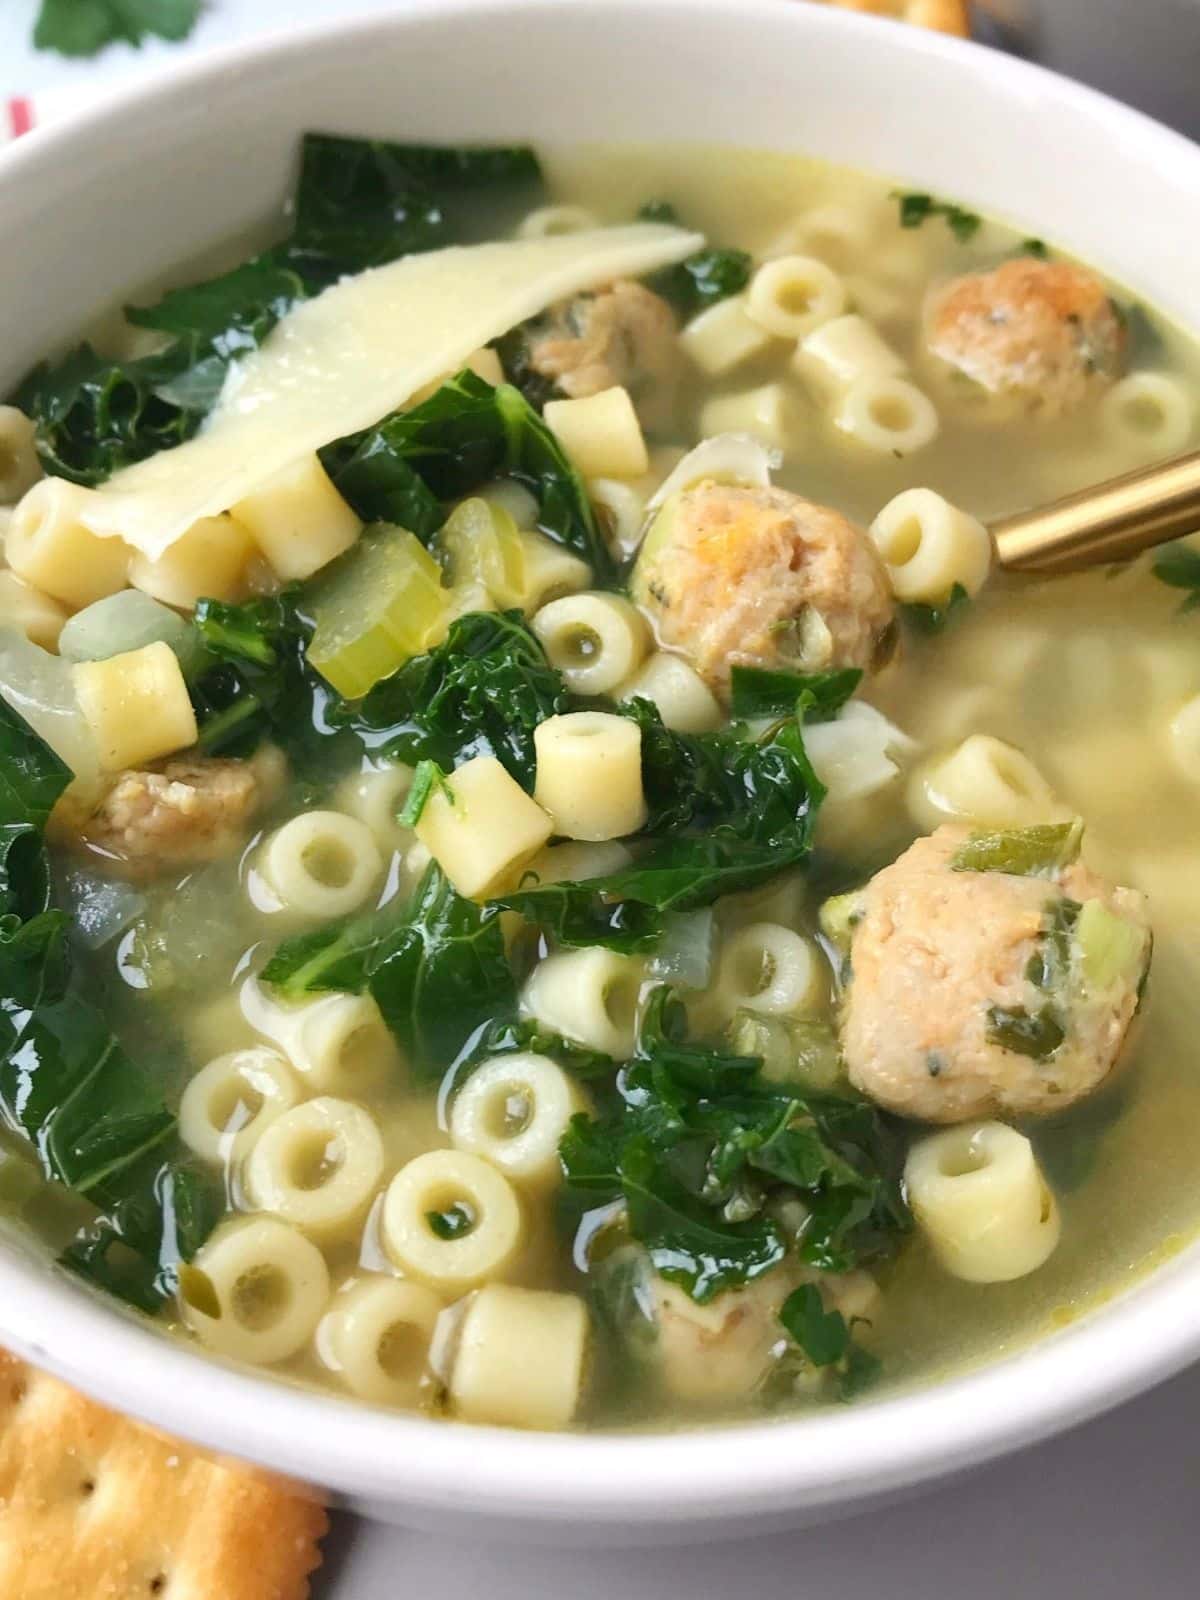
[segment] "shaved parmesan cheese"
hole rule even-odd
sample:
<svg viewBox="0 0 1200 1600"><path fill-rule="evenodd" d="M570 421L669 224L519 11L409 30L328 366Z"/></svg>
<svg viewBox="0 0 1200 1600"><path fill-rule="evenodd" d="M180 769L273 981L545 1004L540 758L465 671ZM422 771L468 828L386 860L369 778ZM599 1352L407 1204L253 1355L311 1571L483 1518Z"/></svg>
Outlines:
<svg viewBox="0 0 1200 1600"><path fill-rule="evenodd" d="M196 438L118 472L90 496L81 519L97 534L118 536L153 560L199 520L225 511L295 460L338 438L377 423L422 386L460 367L473 352L558 299L624 276L639 276L681 260L702 246L704 237L665 225L637 224L574 234L452 248L408 257L343 280L286 315L262 345L230 373L213 412Z"/></svg>

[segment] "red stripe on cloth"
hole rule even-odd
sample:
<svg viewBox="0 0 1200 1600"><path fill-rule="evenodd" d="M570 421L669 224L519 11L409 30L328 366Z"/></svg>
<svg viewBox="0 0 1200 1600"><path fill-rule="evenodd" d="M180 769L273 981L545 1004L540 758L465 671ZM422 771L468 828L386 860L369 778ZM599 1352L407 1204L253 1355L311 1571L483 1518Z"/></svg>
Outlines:
<svg viewBox="0 0 1200 1600"><path fill-rule="evenodd" d="M31 131L34 125L33 107L31 101L24 97L15 97L9 101L8 108L10 125L13 137L18 137Z"/></svg>

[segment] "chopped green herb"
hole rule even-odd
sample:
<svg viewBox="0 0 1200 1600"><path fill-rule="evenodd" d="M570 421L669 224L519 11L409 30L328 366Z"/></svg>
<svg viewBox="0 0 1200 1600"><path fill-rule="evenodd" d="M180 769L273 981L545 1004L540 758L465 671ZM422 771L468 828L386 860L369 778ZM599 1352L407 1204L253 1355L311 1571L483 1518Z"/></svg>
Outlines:
<svg viewBox="0 0 1200 1600"><path fill-rule="evenodd" d="M801 703L805 721L823 721L835 716L853 694L862 678L862 671L852 668L809 674L734 665L731 674L731 707L734 718L753 718L794 715Z"/></svg>
<svg viewBox="0 0 1200 1600"><path fill-rule="evenodd" d="M932 217L943 217L957 241L964 242L970 240L981 226L982 217L952 202L940 201L927 192L908 192L894 191L892 197L898 201L900 226L907 229L919 227Z"/></svg>
<svg viewBox="0 0 1200 1600"><path fill-rule="evenodd" d="M1021 242L1020 253L1043 261L1049 259L1049 248L1043 239L1036 237L1028 237Z"/></svg>
<svg viewBox="0 0 1200 1600"><path fill-rule="evenodd" d="M837 1368L839 1378L839 1392L842 1399L849 1399L873 1381L879 1370L879 1360L855 1342L843 1315L837 1310L826 1310L819 1286L805 1283L792 1292L781 1307L779 1318L788 1335L807 1361L817 1368Z"/></svg>
<svg viewBox="0 0 1200 1600"><path fill-rule="evenodd" d="M415 828L435 787L439 789L453 805L454 795L446 775L434 760L423 759L417 765L405 804L398 816L399 825L406 828Z"/></svg>
<svg viewBox="0 0 1200 1600"><path fill-rule="evenodd" d="M1069 822L1037 825L1021 829L973 833L953 856L950 863L952 870L960 872L995 872L1023 876L1050 876L1078 859L1083 833L1082 819L1076 818Z"/></svg>
<svg viewBox="0 0 1200 1600"><path fill-rule="evenodd" d="M673 225L678 225L679 219L676 209L670 202L660 199L646 202L637 211L637 220Z"/></svg>
<svg viewBox="0 0 1200 1600"><path fill-rule="evenodd" d="M962 584L956 583L946 601L938 606L911 602L900 605L900 612L907 623L917 632L927 635L935 635L942 632L961 612L969 602L969 596Z"/></svg>
<svg viewBox="0 0 1200 1600"><path fill-rule="evenodd" d="M1187 591L1180 609L1185 612L1200 608L1200 550L1182 541L1165 546L1157 552L1153 568L1155 576L1161 581L1171 587Z"/></svg>
<svg viewBox="0 0 1200 1600"><path fill-rule="evenodd" d="M425 1219L432 1233L440 1240L448 1241L460 1238L470 1233L475 1226L476 1219L471 1209L463 1203L457 1203L443 1211L430 1211L426 1213Z"/></svg>
<svg viewBox="0 0 1200 1600"><path fill-rule="evenodd" d="M1040 1060L1047 1058L1059 1048L1065 1039L1065 1029L1055 1008L1050 1006L1032 1012L1020 1007L1009 1008L994 1006L988 1008L987 1035L989 1041L1017 1054Z"/></svg>

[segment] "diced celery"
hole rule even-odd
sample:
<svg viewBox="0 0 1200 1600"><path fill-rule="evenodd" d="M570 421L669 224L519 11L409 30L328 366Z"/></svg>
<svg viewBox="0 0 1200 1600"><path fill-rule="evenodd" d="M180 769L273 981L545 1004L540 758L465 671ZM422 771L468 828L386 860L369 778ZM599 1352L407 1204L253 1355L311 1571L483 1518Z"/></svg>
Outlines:
<svg viewBox="0 0 1200 1600"><path fill-rule="evenodd" d="M456 589L480 584L502 609L520 605L525 591L525 560L524 545L515 521L506 508L474 496L456 507L438 535L439 544L446 554L451 584Z"/></svg>
<svg viewBox="0 0 1200 1600"><path fill-rule="evenodd" d="M672 539L679 514L682 495L676 492L665 500L650 523L642 540L630 585L630 592L636 601L644 603L651 598L652 570L657 557Z"/></svg>
<svg viewBox="0 0 1200 1600"><path fill-rule="evenodd" d="M449 606L438 563L409 531L386 525L370 531L320 580L312 595L311 612L316 626L307 653L310 662L343 697L358 698L411 657L430 647L444 634Z"/></svg>
<svg viewBox="0 0 1200 1600"><path fill-rule="evenodd" d="M818 916L819 929L843 956L849 956L854 928L862 916L864 908L862 890L856 890L829 899L821 907Z"/></svg>
<svg viewBox="0 0 1200 1600"><path fill-rule="evenodd" d="M206 662L211 660L195 630L184 617L139 590L130 588L106 597L80 610L63 625L57 652L63 659L76 663L104 660L112 656L140 649L151 643L165 642L176 655L185 677L190 677Z"/></svg>
<svg viewBox="0 0 1200 1600"><path fill-rule="evenodd" d="M762 1076L767 1082L778 1083L788 1081L793 1076L793 1051L787 1026L781 1019L743 1010L736 1013L729 1027L729 1038L733 1049L740 1055L760 1057L762 1061Z"/></svg>
<svg viewBox="0 0 1200 1600"><path fill-rule="evenodd" d="M1146 957L1147 930L1113 913L1100 899L1091 899L1084 902L1078 916L1075 931L1082 974L1087 986L1103 992L1121 980L1134 984L1140 981Z"/></svg>
<svg viewBox="0 0 1200 1600"><path fill-rule="evenodd" d="M811 1092L826 1092L835 1088L843 1077L842 1057L836 1033L832 1026L825 1022L796 1020L789 1027L794 1057L794 1079Z"/></svg>
<svg viewBox="0 0 1200 1600"><path fill-rule="evenodd" d="M704 989L710 981L713 956L714 911L710 907L691 912L665 913L662 939L650 959L649 970L653 977L696 990Z"/></svg>
<svg viewBox="0 0 1200 1600"><path fill-rule="evenodd" d="M1074 862L1079 856L1083 831L1082 819L1074 818L1070 822L1036 825L1018 829L972 833L951 859L951 869L957 871L992 872L1026 876L1049 875Z"/></svg>

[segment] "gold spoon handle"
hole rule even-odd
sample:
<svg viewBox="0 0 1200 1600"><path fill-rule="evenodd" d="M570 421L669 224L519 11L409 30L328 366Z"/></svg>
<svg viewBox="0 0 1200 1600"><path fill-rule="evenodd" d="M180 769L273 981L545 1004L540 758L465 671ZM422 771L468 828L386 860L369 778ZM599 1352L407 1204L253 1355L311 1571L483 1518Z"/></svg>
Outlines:
<svg viewBox="0 0 1200 1600"><path fill-rule="evenodd" d="M999 564L1008 569L1047 572L1129 559L1149 547L1200 530L1200 455L1200 451L1120 476L1034 510L992 522L990 527Z"/></svg>

